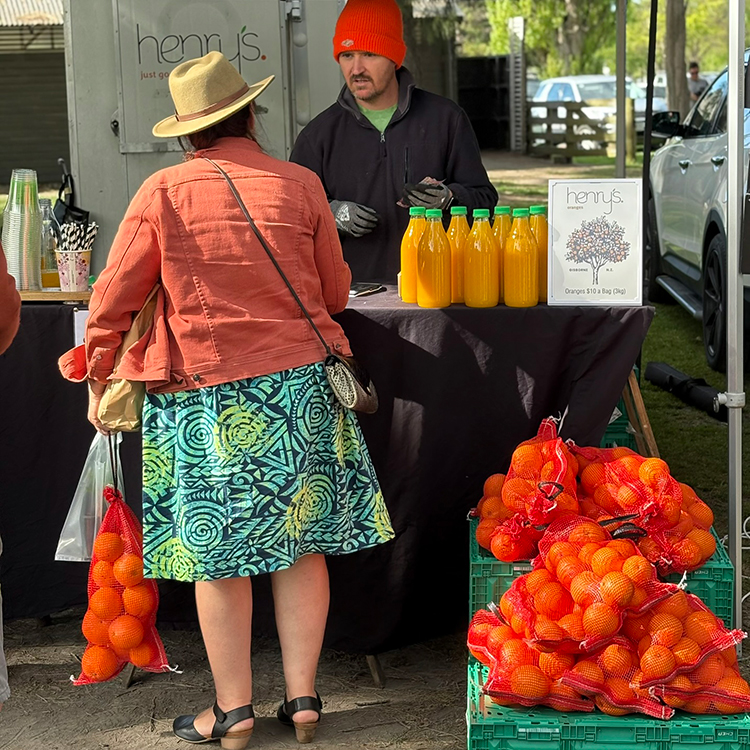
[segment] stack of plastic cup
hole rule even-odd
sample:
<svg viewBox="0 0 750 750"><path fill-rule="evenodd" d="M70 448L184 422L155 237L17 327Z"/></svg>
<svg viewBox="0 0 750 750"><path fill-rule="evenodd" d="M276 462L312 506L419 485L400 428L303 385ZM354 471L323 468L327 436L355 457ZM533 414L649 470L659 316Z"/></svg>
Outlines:
<svg viewBox="0 0 750 750"><path fill-rule="evenodd" d="M15 169L12 173L8 201L3 213L2 243L7 261L9 273L15 278L17 290L41 290L41 213L38 200L37 176L35 170Z"/></svg>

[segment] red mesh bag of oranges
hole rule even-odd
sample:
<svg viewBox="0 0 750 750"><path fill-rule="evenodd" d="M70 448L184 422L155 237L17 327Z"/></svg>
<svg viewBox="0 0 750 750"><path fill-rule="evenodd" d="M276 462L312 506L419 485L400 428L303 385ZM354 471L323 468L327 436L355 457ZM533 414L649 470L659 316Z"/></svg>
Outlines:
<svg viewBox="0 0 750 750"><path fill-rule="evenodd" d="M78 685L105 681L117 675L128 662L147 671L158 672L169 671L166 654L155 627L158 599L158 592L155 581L143 578L142 532L138 520L114 487L106 487L103 494L109 505L94 543L88 581L88 609L83 619L82 630L88 642L82 658L82 672L74 684Z"/></svg>
<svg viewBox="0 0 750 750"><path fill-rule="evenodd" d="M513 453L509 469L502 488L502 499L507 508L515 513L520 513L534 525L546 524L560 515L579 513L579 508L576 493L577 460L557 433L556 421L550 418L543 420L536 436L532 439L521 443Z"/></svg>
<svg viewBox="0 0 750 750"><path fill-rule="evenodd" d="M630 713L639 713L661 719L669 719L674 713L673 709L652 696L647 688L639 687L641 667L636 649L627 638L617 636L612 642L595 653L579 659L573 667L562 676L562 683L582 694L592 696L597 707L606 714L618 716Z"/></svg>
<svg viewBox="0 0 750 750"><path fill-rule="evenodd" d="M582 517L558 519L551 524L539 544L539 555L534 561L536 570L516 580L501 601L501 609L512 627L524 628L524 635L542 648L567 647L567 642L575 642L577 651L590 652L604 645L620 630L625 614L640 614L678 590L676 586L658 581L654 567L643 557L631 539L613 539L601 525Z"/></svg>
<svg viewBox="0 0 750 750"><path fill-rule="evenodd" d="M513 453L508 474L493 474L484 483L484 494L475 511L480 519L476 534L479 545L489 550L499 559L506 562L528 559L536 554L536 545L543 533L536 527L544 525L562 515L578 514L579 509L576 493L576 481L577 461L558 434L554 419L544 419L536 437L520 444Z"/></svg>
<svg viewBox="0 0 750 750"><path fill-rule="evenodd" d="M720 620L696 596L678 591L641 616L627 618L622 627L622 635L626 637L636 646L641 666L640 684L645 687L668 682L678 675L692 671L719 653L726 654L726 658L736 660L736 645L746 636L741 630L728 630Z"/></svg>
<svg viewBox="0 0 750 750"><path fill-rule="evenodd" d="M717 654L710 655L695 669L690 672L676 676L671 681L652 687L652 693L660 698L669 706L696 714L728 714L750 712L750 685L741 677L738 667L736 648L730 647Z"/></svg>
<svg viewBox="0 0 750 750"><path fill-rule="evenodd" d="M668 465L660 458L645 458L627 448L602 449L573 447L579 466L582 512L593 519L628 514L636 516L635 523L647 532L639 544L640 551L665 575L672 572L683 572L696 569L709 559L715 550L715 541L709 530L713 522L713 513L687 485L681 485L671 476Z"/></svg>
<svg viewBox="0 0 750 750"><path fill-rule="evenodd" d="M484 687L484 692L498 705L548 706L561 711L593 711L593 704L570 687L563 685L559 678L576 662L574 655L559 653L540 653L529 646L492 612L487 610L479 610L473 617L469 628L468 641L469 650L478 660L490 667L489 678Z"/></svg>

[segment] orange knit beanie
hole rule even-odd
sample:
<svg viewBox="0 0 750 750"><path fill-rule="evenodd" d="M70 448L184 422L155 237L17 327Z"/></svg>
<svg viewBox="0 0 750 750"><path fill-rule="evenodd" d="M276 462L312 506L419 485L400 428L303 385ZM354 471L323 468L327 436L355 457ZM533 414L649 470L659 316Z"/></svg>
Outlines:
<svg viewBox="0 0 750 750"><path fill-rule="evenodd" d="M349 0L338 18L333 39L333 57L338 61L339 55L347 51L363 51L383 56L393 61L397 67L401 67L406 53L406 46L403 39L403 22L401 12L395 0Z"/></svg>

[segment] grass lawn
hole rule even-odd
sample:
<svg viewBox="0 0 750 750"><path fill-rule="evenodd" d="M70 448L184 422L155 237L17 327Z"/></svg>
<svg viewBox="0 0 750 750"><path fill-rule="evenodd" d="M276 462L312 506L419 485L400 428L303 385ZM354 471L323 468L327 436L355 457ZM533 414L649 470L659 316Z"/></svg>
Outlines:
<svg viewBox="0 0 750 750"><path fill-rule="evenodd" d="M728 430L727 425L684 403L676 397L645 381L643 374L648 361L662 361L695 378L702 378L721 391L727 386L725 376L708 369L703 352L701 324L677 305L657 305L655 318L644 345L641 384L645 403L661 455L667 462L676 478L694 487L695 491L715 510L717 531L721 535L727 532L728 492ZM750 416L743 414L743 464L750 467ZM750 514L750 474L746 471L743 479L744 515ZM745 390L749 383L746 377Z"/></svg>

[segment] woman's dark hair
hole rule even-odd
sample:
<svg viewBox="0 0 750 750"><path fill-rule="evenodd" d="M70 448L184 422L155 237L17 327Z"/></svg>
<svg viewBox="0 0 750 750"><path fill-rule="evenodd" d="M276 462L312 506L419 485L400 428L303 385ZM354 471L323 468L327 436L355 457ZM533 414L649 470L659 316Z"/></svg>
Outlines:
<svg viewBox="0 0 750 750"><path fill-rule="evenodd" d="M249 137L257 143L254 132L254 119L250 103L229 117L203 130L187 135L186 139L189 143L189 150L199 150L211 147L219 138L228 137Z"/></svg>

